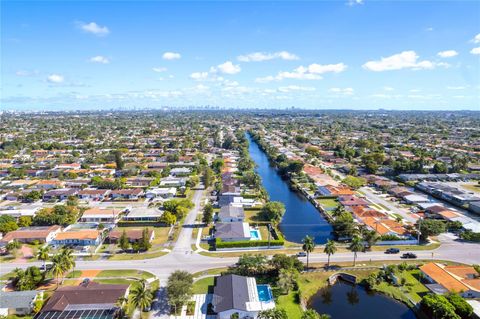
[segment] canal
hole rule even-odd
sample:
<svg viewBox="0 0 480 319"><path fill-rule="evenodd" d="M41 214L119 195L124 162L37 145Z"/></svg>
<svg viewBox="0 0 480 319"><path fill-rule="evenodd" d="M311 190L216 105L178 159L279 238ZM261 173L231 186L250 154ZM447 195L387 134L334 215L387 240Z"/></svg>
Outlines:
<svg viewBox="0 0 480 319"><path fill-rule="evenodd" d="M288 181L283 180L277 172L275 168L271 166L267 156L259 147L255 141L247 134L249 142L249 152L251 157L257 165L256 170L262 179L263 185L269 194L270 200L284 203L286 211L280 224L280 229L287 240L292 242L301 243L303 238L307 235L314 236L316 244L324 244L331 236L332 227L315 207L302 194L292 190L289 186Z"/></svg>

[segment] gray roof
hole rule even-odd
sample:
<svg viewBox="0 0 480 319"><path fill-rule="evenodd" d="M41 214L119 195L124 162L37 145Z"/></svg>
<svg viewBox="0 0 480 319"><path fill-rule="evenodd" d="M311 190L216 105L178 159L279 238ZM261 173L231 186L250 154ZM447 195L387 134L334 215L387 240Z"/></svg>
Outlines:
<svg viewBox="0 0 480 319"><path fill-rule="evenodd" d="M218 212L218 216L220 219L227 218L245 218L245 215L243 207L239 207L228 205L230 206L225 206L221 207L219 214Z"/></svg>
<svg viewBox="0 0 480 319"><path fill-rule="evenodd" d="M29 308L39 292L37 291L16 291L8 292L0 291L0 308L16 309L17 308Z"/></svg>
<svg viewBox="0 0 480 319"><path fill-rule="evenodd" d="M242 310L246 310L246 303L249 302L249 295L247 281L247 277L240 276L231 274L232 275L226 275L216 278L216 283L214 290L213 304L216 312L221 312L233 309Z"/></svg>
<svg viewBox="0 0 480 319"><path fill-rule="evenodd" d="M217 223L215 226L215 237L224 239L225 238L249 238L248 234L245 234L243 222L234 222L230 223Z"/></svg>

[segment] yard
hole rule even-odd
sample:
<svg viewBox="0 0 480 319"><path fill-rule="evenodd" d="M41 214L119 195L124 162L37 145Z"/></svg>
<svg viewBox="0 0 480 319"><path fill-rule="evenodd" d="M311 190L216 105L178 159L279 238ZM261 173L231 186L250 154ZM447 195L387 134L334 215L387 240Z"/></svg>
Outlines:
<svg viewBox="0 0 480 319"><path fill-rule="evenodd" d="M193 285L193 293L196 294L204 294L213 292L213 289L215 277L211 276L212 277L208 277L197 280Z"/></svg>
<svg viewBox="0 0 480 319"><path fill-rule="evenodd" d="M153 258L161 256L167 253L163 251L166 247L166 243L168 242L168 235L171 227L153 227L155 237L152 242L152 246L147 252L143 253L120 253L118 245L103 245L101 251L106 252L118 252L109 258L112 260L132 260ZM119 227L115 230L119 230L121 231L130 229L127 227Z"/></svg>
<svg viewBox="0 0 480 319"><path fill-rule="evenodd" d="M323 199L318 199L316 200L325 210L330 211L335 209L339 204L337 200L333 198L321 198Z"/></svg>

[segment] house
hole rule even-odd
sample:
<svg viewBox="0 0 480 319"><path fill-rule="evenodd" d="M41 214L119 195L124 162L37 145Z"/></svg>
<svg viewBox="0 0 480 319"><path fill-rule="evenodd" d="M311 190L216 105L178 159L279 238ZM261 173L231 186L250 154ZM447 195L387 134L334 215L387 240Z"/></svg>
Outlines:
<svg viewBox="0 0 480 319"><path fill-rule="evenodd" d="M31 314L36 300L42 298L44 292L32 290L34 291L9 291L11 292L0 291L0 317L15 316L22 316Z"/></svg>
<svg viewBox="0 0 480 319"><path fill-rule="evenodd" d="M126 231L125 229L126 235L130 243L134 243L139 241L143 237L143 233L144 229L127 229ZM106 239L106 242L110 244L116 244L120 241L119 240L123 233L123 230L115 230L111 231ZM153 241L154 237L155 239L155 234L153 230L149 228L147 228L147 237L149 238L149 242Z"/></svg>
<svg viewBox="0 0 480 319"><path fill-rule="evenodd" d="M364 199L351 195L353 196L340 196L338 199L339 203L346 207L353 206L368 206L369 203L365 200Z"/></svg>
<svg viewBox="0 0 480 319"><path fill-rule="evenodd" d="M78 222L91 223L109 223L113 224L117 223L121 215L122 211L118 209L108 209L94 208L90 208L84 212Z"/></svg>
<svg viewBox="0 0 480 319"><path fill-rule="evenodd" d="M480 298L480 278L478 278L477 273L474 267L465 265L455 266L448 266L438 263L431 262L420 267L420 269L430 284L426 285L432 292L439 294L450 292L456 292L465 298Z"/></svg>
<svg viewBox="0 0 480 319"><path fill-rule="evenodd" d="M186 185L186 183L187 179L183 177L173 177L172 176L168 177L162 178L159 184L160 187L182 187Z"/></svg>
<svg viewBox="0 0 480 319"><path fill-rule="evenodd" d="M227 195L240 196L241 194L241 192L240 187L233 185L229 185L223 184L222 186L221 195Z"/></svg>
<svg viewBox="0 0 480 319"><path fill-rule="evenodd" d="M1 242L6 244L13 241L17 241L23 243L31 243L35 242L44 243L50 243L61 230L61 226L55 225L51 226L38 226L26 227L18 229L14 231L8 232L0 241Z"/></svg>
<svg viewBox="0 0 480 319"><path fill-rule="evenodd" d="M138 207L140 208L133 208L129 210L125 216L123 216L122 220L125 221L129 221L133 222L135 221L139 222L144 221L154 221L154 222L158 221L163 214L163 211L157 210L159 209L149 208L144 208Z"/></svg>
<svg viewBox="0 0 480 319"><path fill-rule="evenodd" d="M40 182L37 180L25 180L21 179L23 180L17 180L12 182L7 186L10 188L26 188L28 187L36 184Z"/></svg>
<svg viewBox="0 0 480 319"><path fill-rule="evenodd" d="M78 189L71 189L65 188L67 189L56 189L47 191L42 197L42 200L46 202L48 201L57 200L61 201L65 200L69 198L67 197L74 196L78 193Z"/></svg>
<svg viewBox="0 0 480 319"><path fill-rule="evenodd" d="M65 286L57 288L51 297L50 297L40 313L35 317L38 319L57 318L70 317L74 318L91 317L96 317L104 319L113 319L115 316L115 309L117 306L117 302L120 298L128 296L129 289L129 285L107 284L102 284L91 281L75 286Z"/></svg>
<svg viewBox="0 0 480 319"><path fill-rule="evenodd" d="M138 188L134 188L136 189L123 189L115 190L111 191L110 195L111 199L116 200L114 199L134 200L138 200L140 196L144 194L143 190Z"/></svg>
<svg viewBox="0 0 480 319"><path fill-rule="evenodd" d="M350 196L354 194L354 193L350 188L343 186L324 185L326 186L319 186L315 195L318 196L331 197L346 196Z"/></svg>
<svg viewBox="0 0 480 319"><path fill-rule="evenodd" d="M186 176L190 175L191 171L191 169L186 167L177 167L179 168L174 168L170 170L170 174L173 176L177 177L182 176Z"/></svg>
<svg viewBox="0 0 480 319"><path fill-rule="evenodd" d="M22 216L26 216L33 217L41 208L41 206L28 207L20 206L19 208L11 209L4 209L0 210L0 216L3 215L8 215L13 217L17 219L18 218Z"/></svg>
<svg viewBox="0 0 480 319"><path fill-rule="evenodd" d="M403 199L409 204L413 204L426 203L431 201L426 197L421 195L414 194L410 194L403 197Z"/></svg>
<svg viewBox="0 0 480 319"><path fill-rule="evenodd" d="M215 238L219 238L223 241L247 241L251 239L251 234L249 224L244 222L230 222L228 223L219 223L215 224L215 232L214 234Z"/></svg>
<svg viewBox="0 0 480 319"><path fill-rule="evenodd" d="M243 222L245 218L245 213L243 207L239 207L230 205L228 206L222 206L217 216L218 220L223 223L238 222Z"/></svg>
<svg viewBox="0 0 480 319"><path fill-rule="evenodd" d="M99 230L91 229L83 229L81 230L69 231L58 233L55 237L51 242L52 245L61 245L82 246L95 246L101 243L101 233Z"/></svg>
<svg viewBox="0 0 480 319"><path fill-rule="evenodd" d="M160 197L165 199L169 198L173 198L176 194L177 190L173 187L169 187L171 188L152 188L147 190L145 194L146 199L147 198L155 198Z"/></svg>
<svg viewBox="0 0 480 319"><path fill-rule="evenodd" d="M64 182L57 180L40 180L35 186L37 189L42 190L47 190L56 189L64 187Z"/></svg>
<svg viewBox="0 0 480 319"><path fill-rule="evenodd" d="M254 199L246 198L240 197L242 196L225 195L221 195L219 196L218 205L219 207L228 206L230 205L242 207L252 207L256 205L257 204Z"/></svg>
<svg viewBox="0 0 480 319"><path fill-rule="evenodd" d="M238 314L238 318L249 318L256 319L260 311L272 309L275 307L272 291L269 285L257 285L256 278L240 276L232 274L221 276L216 278L212 301L213 309L217 314L216 318L221 319L230 319Z"/></svg>
<svg viewBox="0 0 480 319"><path fill-rule="evenodd" d="M132 187L146 187L150 186L150 185L154 179L153 178L141 177L137 177L133 178L128 178L126 184Z"/></svg>
<svg viewBox="0 0 480 319"><path fill-rule="evenodd" d="M77 195L80 199L89 200L96 200L100 201L106 198L110 192L110 190L106 189L81 189L77 194Z"/></svg>

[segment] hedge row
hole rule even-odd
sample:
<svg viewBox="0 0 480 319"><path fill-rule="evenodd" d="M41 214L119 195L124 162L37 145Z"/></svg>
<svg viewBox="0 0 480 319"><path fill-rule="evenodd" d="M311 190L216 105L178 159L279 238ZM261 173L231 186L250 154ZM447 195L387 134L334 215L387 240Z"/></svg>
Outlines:
<svg viewBox="0 0 480 319"><path fill-rule="evenodd" d="M268 240L257 240L245 241L225 242L220 239L221 238L216 238L215 243L215 245L216 249L231 248L253 247L265 247L269 244ZM283 246L284 244L284 240L271 240L270 242L270 246Z"/></svg>
<svg viewBox="0 0 480 319"><path fill-rule="evenodd" d="M117 224L118 227L144 227L148 226L155 227L167 227L169 226L164 223L155 221L119 221Z"/></svg>

